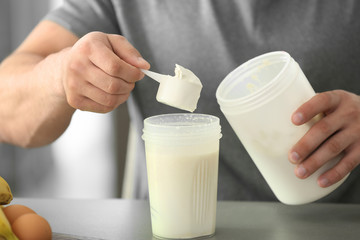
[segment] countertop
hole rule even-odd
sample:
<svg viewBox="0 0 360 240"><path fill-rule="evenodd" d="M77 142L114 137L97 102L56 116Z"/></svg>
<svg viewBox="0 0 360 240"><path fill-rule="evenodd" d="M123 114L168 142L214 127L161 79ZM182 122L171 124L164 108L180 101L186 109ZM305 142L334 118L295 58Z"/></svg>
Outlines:
<svg viewBox="0 0 360 240"><path fill-rule="evenodd" d="M219 201L217 207L217 220L215 236L207 239L212 240L253 240L330 240L345 240L360 239L360 205L350 204L309 204L297 206L288 206L281 203L269 202L235 202ZM48 220L54 233L54 240L67 239L87 239L91 240L104 239L144 240L155 239L152 235L150 214L148 201L138 200L108 199L91 200L85 199L47 199L15 198L11 204L22 204L32 208L40 215Z"/></svg>

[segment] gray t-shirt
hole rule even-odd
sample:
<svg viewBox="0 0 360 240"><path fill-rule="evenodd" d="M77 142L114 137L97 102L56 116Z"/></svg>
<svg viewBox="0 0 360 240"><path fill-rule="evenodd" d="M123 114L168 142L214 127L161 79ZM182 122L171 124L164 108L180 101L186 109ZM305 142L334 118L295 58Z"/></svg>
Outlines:
<svg viewBox="0 0 360 240"><path fill-rule="evenodd" d="M220 110L216 101L215 92L219 84L228 73L242 63L256 56L270 51L283 50L289 52L299 64L317 92L338 89L342 89L359 93L360 66L360 5L355 1L320 1L306 0L302 1L246 0L236 1L184 0L180 1L162 0L89 0L85 1L67 0L63 6L49 14L46 19L57 22L80 37L91 31L99 31L124 35L151 64L153 71L172 75L176 63L192 70L201 80L204 85L196 112L215 115L220 118L223 136L221 140L220 151L218 199L223 200L243 200L272 201L276 199ZM144 80L137 83L130 100L130 117L141 131L143 118L155 115L181 111L156 102L155 98L158 85L155 81ZM360 202L360 177L358 167L343 185L334 192L320 201L329 202ZM144 173L145 159L138 159L140 168ZM144 197L148 193L145 187L137 196ZM141 180L146 186L146 175L140 174ZM143 146L139 146L139 151L144 152Z"/></svg>

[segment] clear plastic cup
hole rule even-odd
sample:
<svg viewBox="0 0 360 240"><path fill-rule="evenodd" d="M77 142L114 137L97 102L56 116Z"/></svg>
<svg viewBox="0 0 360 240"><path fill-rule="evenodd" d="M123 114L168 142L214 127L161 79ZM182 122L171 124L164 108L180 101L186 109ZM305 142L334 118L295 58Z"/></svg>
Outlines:
<svg viewBox="0 0 360 240"><path fill-rule="evenodd" d="M218 171L219 141L221 137L221 129L218 118L210 115L198 114L167 114L150 117L144 120L143 137L145 144L150 204L152 228L154 237L169 239L187 239L210 236L215 233Z"/></svg>
<svg viewBox="0 0 360 240"><path fill-rule="evenodd" d="M303 204L317 200L328 194L338 187L345 179L327 188L318 187L317 179L320 175L337 163L341 156L336 157L306 179L302 180L296 177L294 173L294 165L288 161L288 152L291 148L310 128L321 116L316 117L308 123L301 126L294 126L291 121L291 115L298 107L315 95L314 91L298 64L288 53L280 51L265 54L250 60L240 66L227 75L217 89L216 96L220 107L233 129L276 196L282 202L288 204Z"/></svg>

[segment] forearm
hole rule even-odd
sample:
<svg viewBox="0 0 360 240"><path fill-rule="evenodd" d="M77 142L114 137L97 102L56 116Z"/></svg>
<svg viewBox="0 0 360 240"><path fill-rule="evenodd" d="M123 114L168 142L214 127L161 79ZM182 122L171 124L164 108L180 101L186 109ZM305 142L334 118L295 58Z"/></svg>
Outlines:
<svg viewBox="0 0 360 240"><path fill-rule="evenodd" d="M97 32L88 33L80 39L62 27L52 22L42 21L20 46L17 51L4 61L0 66L0 142L5 142L25 147L31 147L44 145L50 143L59 137L69 125L72 115L76 109L101 113L110 112L126 101L136 82L142 78L143 74L139 69L149 69L151 65L142 58L140 53L122 36Z"/></svg>
<svg viewBox="0 0 360 240"><path fill-rule="evenodd" d="M63 64L67 49L60 52L44 57L29 53L22 53L16 52L4 61L0 66L0 142L5 142L25 147L31 147L44 145L53 141L63 133L68 125L75 110L68 105L66 100L61 81L62 64Z"/></svg>

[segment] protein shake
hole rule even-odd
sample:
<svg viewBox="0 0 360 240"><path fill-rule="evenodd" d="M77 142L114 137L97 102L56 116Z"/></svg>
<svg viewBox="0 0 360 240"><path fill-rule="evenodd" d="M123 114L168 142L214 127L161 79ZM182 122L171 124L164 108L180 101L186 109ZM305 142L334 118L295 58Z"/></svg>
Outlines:
<svg viewBox="0 0 360 240"><path fill-rule="evenodd" d="M219 121L217 117L201 114L169 114L151 117L144 120L144 133L143 138L145 142L148 179L153 234L157 237L172 239L187 239L213 235L215 231L216 216L219 140L221 136Z"/></svg>

